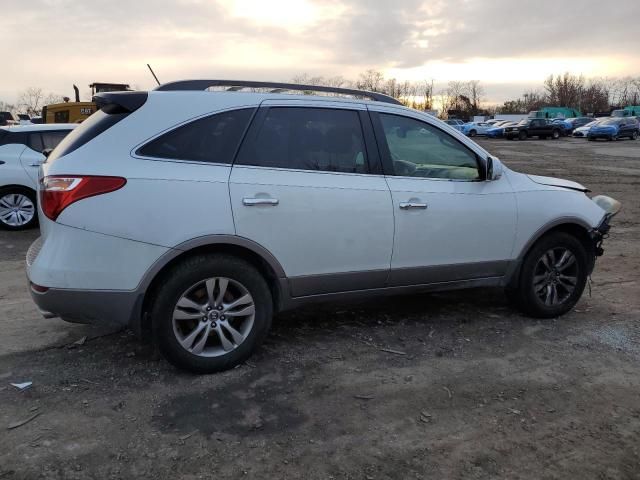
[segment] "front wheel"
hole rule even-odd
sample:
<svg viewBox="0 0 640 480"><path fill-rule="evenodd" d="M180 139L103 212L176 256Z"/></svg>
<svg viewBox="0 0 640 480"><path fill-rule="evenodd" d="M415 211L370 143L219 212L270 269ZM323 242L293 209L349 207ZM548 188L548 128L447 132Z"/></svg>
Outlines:
<svg viewBox="0 0 640 480"><path fill-rule="evenodd" d="M552 138L555 140L559 139L561 135L559 130L554 130L552 133Z"/></svg>
<svg viewBox="0 0 640 480"><path fill-rule="evenodd" d="M521 132L520 132L518 136L519 140L525 140L529 137L528 136L527 132L523 131Z"/></svg>
<svg viewBox="0 0 640 480"><path fill-rule="evenodd" d="M469 132L469 136L471 137L475 137L477 135L477 131L476 130L472 130Z"/></svg>
<svg viewBox="0 0 640 480"><path fill-rule="evenodd" d="M37 223L36 196L34 192L26 188L18 187L7 187L0 190L0 227L9 230L22 230L34 227Z"/></svg>
<svg viewBox="0 0 640 480"><path fill-rule="evenodd" d="M154 337L162 354L175 366L196 373L211 373L232 368L247 359L265 338L270 327L273 308L272 298L266 281L255 267L242 259L227 255L203 255L190 258L170 270L153 297L151 309Z"/></svg>
<svg viewBox="0 0 640 480"><path fill-rule="evenodd" d="M506 290L511 303L527 315L538 318L553 318L564 314L571 310L580 298L585 287L588 275L588 255L583 245L575 236L562 232L555 232L545 236L536 243L526 255L522 264L518 286L514 289Z"/></svg>
<svg viewBox="0 0 640 480"><path fill-rule="evenodd" d="M631 136L631 140L637 140L638 136L638 132L636 131L634 131Z"/></svg>

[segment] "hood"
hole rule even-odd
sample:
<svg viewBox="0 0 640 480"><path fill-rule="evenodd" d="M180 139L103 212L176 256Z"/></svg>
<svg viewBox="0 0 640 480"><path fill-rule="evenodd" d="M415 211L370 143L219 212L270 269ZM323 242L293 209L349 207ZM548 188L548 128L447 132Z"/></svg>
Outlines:
<svg viewBox="0 0 640 480"><path fill-rule="evenodd" d="M578 183L572 181L550 177L541 176L533 175L527 175L529 179L538 184L551 186L565 188L578 191L585 192L589 192L590 190Z"/></svg>

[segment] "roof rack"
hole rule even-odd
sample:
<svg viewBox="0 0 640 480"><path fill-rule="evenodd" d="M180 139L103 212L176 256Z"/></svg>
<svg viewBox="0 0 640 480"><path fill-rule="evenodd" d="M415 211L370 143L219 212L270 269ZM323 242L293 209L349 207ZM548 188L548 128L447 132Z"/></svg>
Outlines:
<svg viewBox="0 0 640 480"><path fill-rule="evenodd" d="M333 87L287 83L254 81L230 80L190 80L176 81L163 84L155 88L156 91L186 91L193 90L195 91L206 90L211 87L228 87L225 91L238 91L247 88L260 88L271 89L270 93L280 93L288 91L321 92L332 93L360 97L391 104L402 105L400 101L390 96L381 93L362 90Z"/></svg>

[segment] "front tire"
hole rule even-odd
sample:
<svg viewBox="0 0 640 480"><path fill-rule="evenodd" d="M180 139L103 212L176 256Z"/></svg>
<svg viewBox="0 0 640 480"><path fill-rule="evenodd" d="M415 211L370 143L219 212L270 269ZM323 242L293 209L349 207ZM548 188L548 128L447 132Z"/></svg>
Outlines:
<svg viewBox="0 0 640 480"><path fill-rule="evenodd" d="M239 258L228 255L216 254L192 257L177 265L168 272L153 297L150 311L155 339L163 356L175 366L196 373L212 373L232 368L246 360L265 338L270 328L273 309L273 302L269 288L264 278L254 266Z"/></svg>
<svg viewBox="0 0 640 480"><path fill-rule="evenodd" d="M630 138L632 139L630 140L637 140L638 136L638 132L636 131L634 132L633 132Z"/></svg>
<svg viewBox="0 0 640 480"><path fill-rule="evenodd" d="M518 285L515 289L510 289L506 292L511 304L515 306L526 315L537 318L553 318L565 314L573 308L580 298L584 290L588 275L588 255L583 245L575 236L562 232L553 232L540 239L525 256L521 269Z"/></svg>
<svg viewBox="0 0 640 480"><path fill-rule="evenodd" d="M476 130L472 130L469 132L469 136L471 137L475 137L477 135L477 131Z"/></svg>
<svg viewBox="0 0 640 480"><path fill-rule="evenodd" d="M520 132L518 136L519 140L525 140L529 137L528 136L527 132L523 131L521 132Z"/></svg>
<svg viewBox="0 0 640 480"><path fill-rule="evenodd" d="M23 230L35 227L38 221L37 214L37 204L35 192L27 188L21 187L7 187L0 189L0 227L6 230Z"/></svg>
<svg viewBox="0 0 640 480"><path fill-rule="evenodd" d="M559 130L553 130L552 135L552 139L556 140L560 138L561 135Z"/></svg>

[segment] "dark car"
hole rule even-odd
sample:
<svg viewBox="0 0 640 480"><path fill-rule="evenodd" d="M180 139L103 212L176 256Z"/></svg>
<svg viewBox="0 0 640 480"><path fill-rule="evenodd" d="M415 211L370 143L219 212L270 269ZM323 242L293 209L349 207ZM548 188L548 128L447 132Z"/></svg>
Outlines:
<svg viewBox="0 0 640 480"><path fill-rule="evenodd" d="M12 113L7 111L0 111L0 126L4 126L11 125L17 123Z"/></svg>
<svg viewBox="0 0 640 480"><path fill-rule="evenodd" d="M505 128L504 135L508 140L512 140L515 138L522 140L533 137L537 137L543 139L550 137L557 140L562 134L562 130L561 126L554 124L551 120L543 118L528 118L513 126L509 126Z"/></svg>
<svg viewBox="0 0 640 480"><path fill-rule="evenodd" d="M593 121L594 121L594 118L590 117L577 117L573 118L569 118L565 120L571 124L573 130L580 127L584 126Z"/></svg>
<svg viewBox="0 0 640 480"><path fill-rule="evenodd" d="M604 120L591 128L587 135L588 140L593 141L599 138L603 138L609 140L617 140L621 138L628 138L634 140L638 138L640 130L638 119L628 117L626 118L612 118Z"/></svg>

